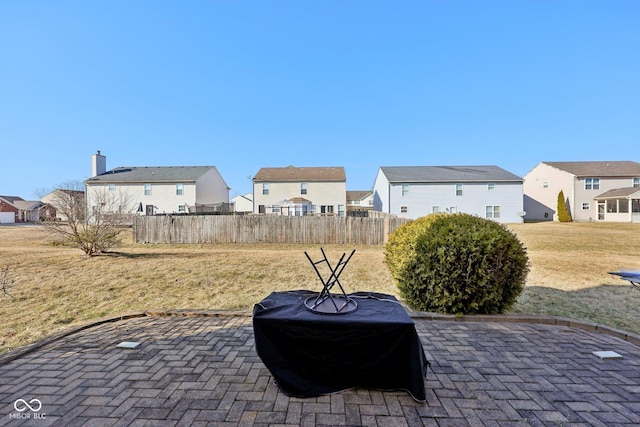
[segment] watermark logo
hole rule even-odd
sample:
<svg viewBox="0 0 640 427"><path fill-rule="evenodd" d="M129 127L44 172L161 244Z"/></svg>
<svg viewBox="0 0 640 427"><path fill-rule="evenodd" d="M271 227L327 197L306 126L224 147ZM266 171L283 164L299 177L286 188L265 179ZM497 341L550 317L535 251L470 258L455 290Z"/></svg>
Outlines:
<svg viewBox="0 0 640 427"><path fill-rule="evenodd" d="M10 419L45 419L47 415L43 412L41 412L43 406L41 400L34 398L28 401L24 399L20 398L14 402L14 408L17 412L8 414Z"/></svg>
<svg viewBox="0 0 640 427"><path fill-rule="evenodd" d="M38 412L42 409L42 404L40 400L34 398L28 402L23 399L17 399L14 403L14 407L16 411L20 412L24 412L28 409L33 412Z"/></svg>

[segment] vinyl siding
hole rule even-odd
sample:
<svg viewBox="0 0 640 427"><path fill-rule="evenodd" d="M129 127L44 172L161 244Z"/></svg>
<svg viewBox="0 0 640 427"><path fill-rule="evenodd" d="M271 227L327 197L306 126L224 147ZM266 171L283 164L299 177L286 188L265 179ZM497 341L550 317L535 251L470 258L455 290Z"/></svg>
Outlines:
<svg viewBox="0 0 640 427"><path fill-rule="evenodd" d="M482 217L486 217L486 206L500 206L500 217L495 220L502 223L515 223L524 221L521 215L523 210L522 193L522 183L512 183L496 182L493 190L488 190L488 183L463 183L463 189L461 197L456 195L456 183L417 183L409 184L409 195L402 196L402 184L390 184L389 189L390 213L400 216L413 219L433 213L434 206L437 206L440 212L449 212L453 211L466 213ZM401 212L402 206L406 206L407 212Z"/></svg>

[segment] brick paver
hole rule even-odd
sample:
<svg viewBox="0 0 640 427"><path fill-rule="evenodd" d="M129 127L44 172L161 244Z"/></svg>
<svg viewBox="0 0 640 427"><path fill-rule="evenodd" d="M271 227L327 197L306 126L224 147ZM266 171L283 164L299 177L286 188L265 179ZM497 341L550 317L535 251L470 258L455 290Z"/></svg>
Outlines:
<svg viewBox="0 0 640 427"><path fill-rule="evenodd" d="M461 322L415 319L416 327L431 365L426 380L427 402L416 402L406 392L356 389L310 399L289 398L281 393L255 352L250 316L147 316L100 324L59 339L0 366L0 425L67 426L183 425L188 426L521 426L640 426L640 347L617 337L574 327L506 322ZM618 360L602 360L591 353L598 350L612 350L624 356ZM137 341L142 344L136 349L122 349L115 346L122 341Z"/></svg>

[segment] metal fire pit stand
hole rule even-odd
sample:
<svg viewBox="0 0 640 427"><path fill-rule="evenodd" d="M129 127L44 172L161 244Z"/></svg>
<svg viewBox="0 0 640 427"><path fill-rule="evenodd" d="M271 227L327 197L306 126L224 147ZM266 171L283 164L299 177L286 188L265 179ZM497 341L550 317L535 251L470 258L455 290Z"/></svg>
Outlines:
<svg viewBox="0 0 640 427"><path fill-rule="evenodd" d="M323 257L318 261L313 261L305 250L306 257L312 265L324 288L317 297L309 297L304 302L305 306L313 312L324 314L345 314L353 311L357 309L357 302L346 294L338 278L355 252L354 248L347 258L344 252L336 265L332 266L328 259L324 250L320 247ZM325 262L330 273L325 281L318 267ZM337 284L341 293L334 295L330 292Z"/></svg>

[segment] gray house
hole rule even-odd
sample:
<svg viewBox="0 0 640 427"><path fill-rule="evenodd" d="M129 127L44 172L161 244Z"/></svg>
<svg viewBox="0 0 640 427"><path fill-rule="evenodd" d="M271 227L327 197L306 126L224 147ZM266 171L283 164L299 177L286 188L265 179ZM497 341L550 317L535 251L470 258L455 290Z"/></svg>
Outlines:
<svg viewBox="0 0 640 427"><path fill-rule="evenodd" d="M502 223L514 223L523 222L524 211L523 206L523 179L497 166L398 166L379 168L374 185L374 210L413 219L433 213L444 212L454 213L461 212L495 220Z"/></svg>

